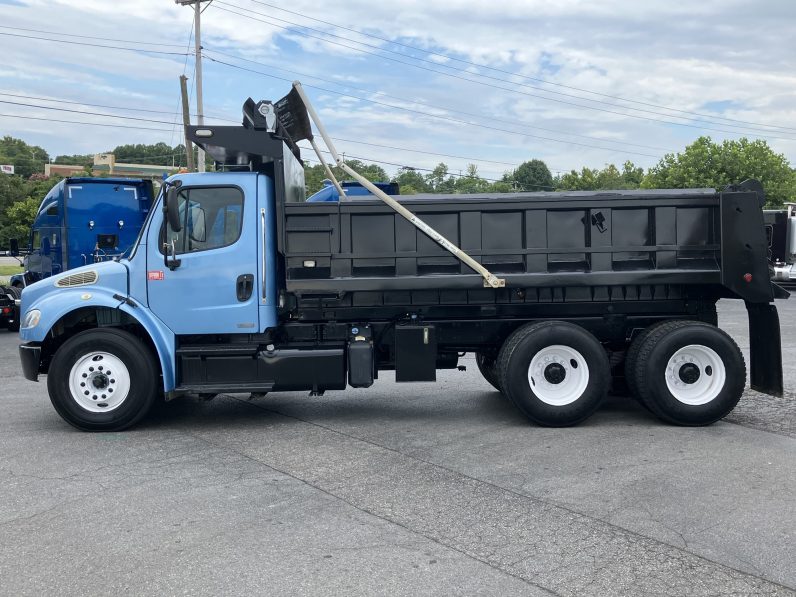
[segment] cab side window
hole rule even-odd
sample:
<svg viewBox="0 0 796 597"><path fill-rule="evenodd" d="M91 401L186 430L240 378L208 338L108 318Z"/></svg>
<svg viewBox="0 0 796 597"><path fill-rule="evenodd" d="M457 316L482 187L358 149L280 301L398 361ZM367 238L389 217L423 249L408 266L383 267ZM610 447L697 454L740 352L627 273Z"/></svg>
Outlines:
<svg viewBox="0 0 796 597"><path fill-rule="evenodd" d="M166 238L169 245L173 243L177 254L197 252L218 248L234 244L240 237L242 226L243 193L236 187L217 187L215 188L186 188L179 192L177 199L182 228L180 232L175 232L166 224Z"/></svg>

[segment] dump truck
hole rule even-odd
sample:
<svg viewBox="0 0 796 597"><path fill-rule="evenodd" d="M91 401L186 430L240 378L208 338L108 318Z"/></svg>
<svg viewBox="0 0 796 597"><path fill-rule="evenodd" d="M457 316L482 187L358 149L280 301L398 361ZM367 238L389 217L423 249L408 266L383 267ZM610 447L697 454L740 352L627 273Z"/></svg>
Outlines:
<svg viewBox="0 0 796 597"><path fill-rule="evenodd" d="M597 410L613 382L622 380L651 412L672 425L707 425L727 415L743 396L748 370L736 342L717 326L717 300L744 300L749 315L751 388L775 396L783 393L779 321L774 299L788 294L769 280L761 185L751 181L722 189L390 196L358 175L342 161L298 82L287 96L275 102L246 100L241 126L186 126L187 137L216 159L218 172L176 175L167 180L130 253L119 260L87 265L29 286L23 291L20 357L25 378L35 380L45 374L51 402L63 419L82 430L120 430L139 422L156 400L190 394L308 392L310 396L371 386L387 370L397 383L435 381L438 370L460 368L462 355L473 352L482 375L536 425L569 426L585 420ZM315 122L337 165L374 195L351 200L326 168L339 193L339 201L307 202L298 140L307 140L318 150L309 121Z"/></svg>

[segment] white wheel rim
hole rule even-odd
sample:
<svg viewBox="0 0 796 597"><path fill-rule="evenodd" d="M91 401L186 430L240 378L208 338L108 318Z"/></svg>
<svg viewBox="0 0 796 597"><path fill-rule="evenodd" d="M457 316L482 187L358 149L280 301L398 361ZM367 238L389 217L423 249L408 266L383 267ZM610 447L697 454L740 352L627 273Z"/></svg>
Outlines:
<svg viewBox="0 0 796 597"><path fill-rule="evenodd" d="M91 352L78 359L71 369L69 377L69 388L72 397L80 407L90 412L99 413L109 412L119 407L128 396L130 388L130 376L127 368L119 358L112 354L105 352Z"/></svg>
<svg viewBox="0 0 796 597"><path fill-rule="evenodd" d="M706 346L700 345L688 345L676 351L668 361L665 373L665 379L669 392L680 402L688 405L695 406L706 404L716 398L724 386L726 379L726 368L722 360L714 350Z"/></svg>
<svg viewBox="0 0 796 597"><path fill-rule="evenodd" d="M589 383L589 369L585 359L581 353L571 347L563 345L552 345L542 349L532 358L528 372L529 383L532 391L542 402L555 406L563 406L573 403L582 396Z"/></svg>

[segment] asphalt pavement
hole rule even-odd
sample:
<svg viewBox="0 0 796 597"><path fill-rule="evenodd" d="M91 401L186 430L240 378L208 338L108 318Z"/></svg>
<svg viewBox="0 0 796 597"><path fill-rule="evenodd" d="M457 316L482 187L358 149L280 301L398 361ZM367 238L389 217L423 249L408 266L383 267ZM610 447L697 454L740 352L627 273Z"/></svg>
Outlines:
<svg viewBox="0 0 796 597"><path fill-rule="evenodd" d="M611 397L594 417L574 429L549 429L533 426L481 378L472 359L466 357L467 372L440 371L438 384L396 384L387 373L370 389L330 392L317 399L302 393L275 394L252 400L243 395L223 396L209 402L185 397L159 407L142 425L123 433L91 434L75 431L56 415L46 395L46 384L26 382L20 375L14 335L0 331L0 373L4 410L0 423L0 595L184 594L204 595L795 595L796 577L796 301L780 302L787 395L776 399L749 391L729 418L706 428L678 428L661 423L628 397ZM726 301L720 304L720 322L749 354L744 305Z"/></svg>

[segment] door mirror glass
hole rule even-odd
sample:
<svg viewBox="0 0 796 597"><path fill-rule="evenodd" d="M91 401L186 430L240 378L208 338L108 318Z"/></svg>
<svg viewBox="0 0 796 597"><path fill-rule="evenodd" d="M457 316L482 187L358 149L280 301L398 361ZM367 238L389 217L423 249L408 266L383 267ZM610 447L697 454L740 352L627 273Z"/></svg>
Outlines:
<svg viewBox="0 0 796 597"><path fill-rule="evenodd" d="M180 219L179 208L177 199L178 187L171 185L168 189L164 197L164 211L170 228L175 232L181 232L182 226Z"/></svg>
<svg viewBox="0 0 796 597"><path fill-rule="evenodd" d="M49 237L43 237L41 241L41 253L45 256L49 256L51 252L51 246Z"/></svg>
<svg viewBox="0 0 796 597"><path fill-rule="evenodd" d="M18 256L19 254L19 246L18 239L13 238L15 239L10 239L10 255L14 257Z"/></svg>

